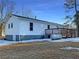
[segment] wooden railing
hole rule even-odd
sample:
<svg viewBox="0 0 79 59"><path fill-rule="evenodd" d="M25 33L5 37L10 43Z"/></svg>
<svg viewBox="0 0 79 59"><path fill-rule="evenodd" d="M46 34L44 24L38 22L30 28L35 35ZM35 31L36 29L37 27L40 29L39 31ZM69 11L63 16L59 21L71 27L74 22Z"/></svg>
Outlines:
<svg viewBox="0 0 79 59"><path fill-rule="evenodd" d="M77 37L77 33L76 29L72 29L62 28L54 28L52 29L45 29L45 35L58 34L60 34L64 37Z"/></svg>

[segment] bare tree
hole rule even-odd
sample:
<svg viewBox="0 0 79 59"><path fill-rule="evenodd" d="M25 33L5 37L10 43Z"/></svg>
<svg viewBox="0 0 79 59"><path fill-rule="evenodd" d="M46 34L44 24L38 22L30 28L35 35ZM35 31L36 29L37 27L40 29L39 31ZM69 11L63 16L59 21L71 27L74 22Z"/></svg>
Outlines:
<svg viewBox="0 0 79 59"><path fill-rule="evenodd" d="M2 36L4 34L5 30L4 31L5 26L5 22L8 21L8 20L12 14L12 13L14 9L14 2L9 0L0 0L0 36Z"/></svg>
<svg viewBox="0 0 79 59"><path fill-rule="evenodd" d="M2 20L3 19L9 14L13 12L14 5L13 1L7 0L0 0L0 19Z"/></svg>
<svg viewBox="0 0 79 59"><path fill-rule="evenodd" d="M66 8L70 10L70 9L74 9L75 11L76 12L77 12L77 8L78 4L77 6L77 0L65 0L65 4L64 2L65 8Z"/></svg>
<svg viewBox="0 0 79 59"><path fill-rule="evenodd" d="M65 0L64 7L65 5L65 10L68 11L70 11L67 13L70 14L68 13L72 11L76 11L73 13L71 14L75 14L74 13L77 14L77 10L78 12L77 7L78 7L77 0ZM68 15L66 17L67 20L69 17L70 21L72 17L73 19L73 15Z"/></svg>
<svg viewBox="0 0 79 59"><path fill-rule="evenodd" d="M73 15L74 19L73 22L76 24L77 28L77 33L79 37L79 12L78 7L79 7L78 3L79 1L77 0L65 0L65 3L64 4L66 9L67 9L71 11L76 11L74 13L76 14ZM72 12L72 14L73 14L73 13ZM69 17L70 17L70 16L69 15ZM70 20L71 20L71 19L70 18Z"/></svg>

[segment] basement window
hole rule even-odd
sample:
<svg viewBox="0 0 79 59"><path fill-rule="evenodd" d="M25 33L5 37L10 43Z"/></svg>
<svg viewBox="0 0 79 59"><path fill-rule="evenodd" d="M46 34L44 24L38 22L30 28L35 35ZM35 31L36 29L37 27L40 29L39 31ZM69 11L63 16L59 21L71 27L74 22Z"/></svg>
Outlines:
<svg viewBox="0 0 79 59"><path fill-rule="evenodd" d="M30 31L33 31L33 24L34 23L30 22Z"/></svg>

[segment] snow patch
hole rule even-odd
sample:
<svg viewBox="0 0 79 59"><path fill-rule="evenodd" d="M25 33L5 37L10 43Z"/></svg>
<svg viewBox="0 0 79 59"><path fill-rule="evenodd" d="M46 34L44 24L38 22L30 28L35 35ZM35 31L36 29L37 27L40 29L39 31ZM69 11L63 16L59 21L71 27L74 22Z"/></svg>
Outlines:
<svg viewBox="0 0 79 59"><path fill-rule="evenodd" d="M31 40L27 40L19 41L17 42L22 43L33 42L37 42L46 41L50 41L52 39L33 39Z"/></svg>
<svg viewBox="0 0 79 59"><path fill-rule="evenodd" d="M40 42L45 41L49 41L51 39L31 39L33 40L29 40L17 41L12 41L0 40L0 46L5 46L14 44L18 43L22 43L33 42Z"/></svg>
<svg viewBox="0 0 79 59"><path fill-rule="evenodd" d="M21 43L34 42L40 42L44 41L53 42L79 42L79 37L75 38L71 38L63 39L56 40L48 39L35 39L29 40L17 41L12 41L0 40L0 46L11 45L12 44Z"/></svg>
<svg viewBox="0 0 79 59"><path fill-rule="evenodd" d="M64 39L54 40L50 40L50 42L79 42L79 38L66 38L68 39Z"/></svg>
<svg viewBox="0 0 79 59"><path fill-rule="evenodd" d="M63 47L65 48L61 48L59 49L68 50L79 50L79 48L75 47Z"/></svg>
<svg viewBox="0 0 79 59"><path fill-rule="evenodd" d="M15 41L12 41L0 40L0 46L4 46L9 45L16 43Z"/></svg>

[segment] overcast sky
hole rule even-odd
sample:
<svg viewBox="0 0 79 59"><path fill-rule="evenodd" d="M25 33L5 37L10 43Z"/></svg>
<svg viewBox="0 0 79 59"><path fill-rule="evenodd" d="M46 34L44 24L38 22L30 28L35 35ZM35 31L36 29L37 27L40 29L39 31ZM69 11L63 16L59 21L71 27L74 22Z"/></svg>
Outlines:
<svg viewBox="0 0 79 59"><path fill-rule="evenodd" d="M37 16L37 19L40 19L41 20L51 21L51 22L59 23L61 24L64 23L65 20L64 20L64 17L65 17L65 10L64 10L64 5L63 5L64 4L64 0L13 0L15 3L16 4L15 6L17 7L15 7L16 13L19 13L22 14L22 9L23 9L23 13L24 15L27 15L27 14L32 14L33 16ZM28 13L28 12L30 12L30 13ZM28 11L29 10L29 11ZM28 11L28 12L27 11ZM27 13L27 14L26 14Z"/></svg>

